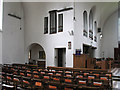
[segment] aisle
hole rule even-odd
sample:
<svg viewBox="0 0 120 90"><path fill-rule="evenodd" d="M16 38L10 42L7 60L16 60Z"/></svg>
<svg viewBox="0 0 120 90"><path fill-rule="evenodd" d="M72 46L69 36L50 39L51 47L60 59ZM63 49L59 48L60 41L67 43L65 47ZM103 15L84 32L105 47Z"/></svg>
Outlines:
<svg viewBox="0 0 120 90"><path fill-rule="evenodd" d="M115 68L110 72L112 72L114 76L120 76L120 68ZM120 89L120 81L113 81L113 88Z"/></svg>

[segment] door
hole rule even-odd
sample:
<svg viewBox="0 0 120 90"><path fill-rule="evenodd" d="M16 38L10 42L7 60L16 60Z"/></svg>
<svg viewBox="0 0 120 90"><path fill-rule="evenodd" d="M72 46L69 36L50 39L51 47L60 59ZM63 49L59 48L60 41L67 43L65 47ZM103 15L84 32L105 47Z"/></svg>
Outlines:
<svg viewBox="0 0 120 90"><path fill-rule="evenodd" d="M66 65L66 48L55 48L55 63L54 61L55 66L61 67L65 67Z"/></svg>
<svg viewBox="0 0 120 90"><path fill-rule="evenodd" d="M63 67L63 49L59 48L61 49L58 49L58 67Z"/></svg>

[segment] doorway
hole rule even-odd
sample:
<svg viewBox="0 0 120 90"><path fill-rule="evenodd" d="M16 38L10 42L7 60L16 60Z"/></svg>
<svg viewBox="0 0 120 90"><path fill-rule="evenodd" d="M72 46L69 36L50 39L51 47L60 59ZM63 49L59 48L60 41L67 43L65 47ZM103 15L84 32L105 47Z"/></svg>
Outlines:
<svg viewBox="0 0 120 90"><path fill-rule="evenodd" d="M66 67L66 48L56 48L55 51L55 66L60 67Z"/></svg>
<svg viewBox="0 0 120 90"><path fill-rule="evenodd" d="M29 46L28 57L28 61L29 59L28 63L34 65L39 65L37 66L42 67L45 68L46 66L46 56L45 52L43 48L40 44L34 43Z"/></svg>

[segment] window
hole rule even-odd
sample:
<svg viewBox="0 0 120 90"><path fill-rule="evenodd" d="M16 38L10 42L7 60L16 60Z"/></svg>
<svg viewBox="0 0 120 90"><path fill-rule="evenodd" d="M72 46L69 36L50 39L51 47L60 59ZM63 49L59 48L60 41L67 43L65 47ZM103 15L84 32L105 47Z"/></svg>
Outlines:
<svg viewBox="0 0 120 90"><path fill-rule="evenodd" d="M39 59L45 59L45 52L43 51L39 51Z"/></svg>
<svg viewBox="0 0 120 90"><path fill-rule="evenodd" d="M95 20L94 25L94 30L95 34L94 37L94 41L97 42L97 36L96 38L97 34L97 22Z"/></svg>
<svg viewBox="0 0 120 90"><path fill-rule="evenodd" d="M91 9L89 16L89 37L92 41L93 39L93 13Z"/></svg>
<svg viewBox="0 0 120 90"><path fill-rule="evenodd" d="M86 25L88 25L87 22L87 12L85 10L83 13L83 35L87 37L88 26Z"/></svg>
<svg viewBox="0 0 120 90"><path fill-rule="evenodd" d="M59 20L58 25L58 32L62 32L63 30L63 14L59 14L58 17L58 22Z"/></svg>
<svg viewBox="0 0 120 90"><path fill-rule="evenodd" d="M28 57L30 61L31 57L31 51L30 49Z"/></svg>
<svg viewBox="0 0 120 90"><path fill-rule="evenodd" d="M55 10L53 11L48 12L50 13L50 34L56 33L57 31L57 11Z"/></svg>
<svg viewBox="0 0 120 90"><path fill-rule="evenodd" d="M48 32L48 17L44 17L44 34L47 34Z"/></svg>

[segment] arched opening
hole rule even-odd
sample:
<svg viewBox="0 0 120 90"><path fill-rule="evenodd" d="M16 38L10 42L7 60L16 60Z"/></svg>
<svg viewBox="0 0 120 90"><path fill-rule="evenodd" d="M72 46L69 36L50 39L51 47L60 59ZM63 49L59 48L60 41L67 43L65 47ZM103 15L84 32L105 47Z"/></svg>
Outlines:
<svg viewBox="0 0 120 90"><path fill-rule="evenodd" d="M84 23L83 27L84 25L84 30L88 31L86 30L88 30L87 23L87 12L85 10L83 13L83 25Z"/></svg>
<svg viewBox="0 0 120 90"><path fill-rule="evenodd" d="M89 37L92 41L93 39L93 14L92 10L90 10L89 19Z"/></svg>
<svg viewBox="0 0 120 90"><path fill-rule="evenodd" d="M87 36L88 28L88 24L87 15L87 11L84 11L83 14L83 26L84 36L88 37Z"/></svg>
<svg viewBox="0 0 120 90"><path fill-rule="evenodd" d="M92 10L90 10L89 19L89 30L91 30L92 32L93 28L93 14Z"/></svg>
<svg viewBox="0 0 120 90"><path fill-rule="evenodd" d="M29 46L28 56L29 64L41 66L39 67L45 67L46 55L44 50L42 46L36 43L34 43Z"/></svg>

